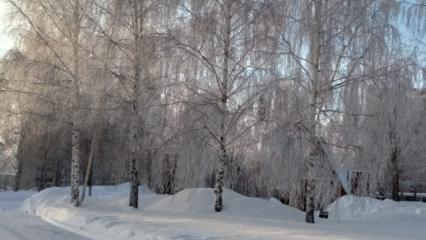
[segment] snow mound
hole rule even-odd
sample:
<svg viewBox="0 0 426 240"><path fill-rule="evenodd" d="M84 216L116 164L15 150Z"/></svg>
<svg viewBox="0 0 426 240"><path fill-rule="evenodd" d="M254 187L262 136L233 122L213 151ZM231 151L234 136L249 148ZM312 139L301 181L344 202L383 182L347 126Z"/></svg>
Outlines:
<svg viewBox="0 0 426 240"><path fill-rule="evenodd" d="M421 215L426 216L426 204L419 202L395 202L391 200L387 199L382 201L373 198L365 197L359 197L349 195L339 198L325 209L330 212L330 217L335 219L348 220L352 220L368 218L382 218L406 215Z"/></svg>
<svg viewBox="0 0 426 240"><path fill-rule="evenodd" d="M161 195L153 193L143 185L140 190L140 209L136 210L128 208L128 183L116 186L101 186L93 188L93 195L87 198L81 207L75 208L70 203L69 188L50 188L35 194L25 200L22 206L23 211L40 217L53 224L68 229L82 231L97 235L102 239L161 239L204 239L204 233L197 231L191 225L184 229L175 228L171 229L162 229L169 224L178 224L202 221L209 219L216 219L216 226L222 226L222 221L244 221L260 221L269 222L275 220L279 221L289 219L303 222L303 212L284 205L278 202L267 199L251 198L242 195L225 188L223 194L224 208L221 213L215 213L213 208L214 198L214 190L210 188L201 188L185 189L173 195ZM193 232L195 236L186 238L188 232ZM217 232L211 232L214 236ZM186 236L181 238L178 236Z"/></svg>
<svg viewBox="0 0 426 240"><path fill-rule="evenodd" d="M242 217L251 217L273 219L278 219L299 217L303 218L303 212L293 208L284 205L279 202L265 199L247 197L228 189L223 189L223 211L219 214L224 214ZM214 198L214 190L210 188L193 188L182 190L174 195L170 195L162 199L148 207L146 209L150 210L194 214L210 214L214 212L213 206Z"/></svg>
<svg viewBox="0 0 426 240"><path fill-rule="evenodd" d="M397 203L390 201L381 201L374 199L349 196L342 197L327 208L331 213L330 218L337 216L354 221L343 221L337 225L335 221L318 219L318 224L314 226L305 224L303 220L304 214L299 210L283 205L276 199L250 198L224 188L223 197L224 207L222 213L216 213L213 208L214 196L214 190L210 188L195 188L182 190L174 195L161 195L153 193L144 186L140 187L140 208L136 210L128 208L128 184L113 186L101 186L93 188L93 195L87 198L80 208L75 208L70 203L69 188L51 188L33 195L23 203L22 209L27 212L39 216L54 225L96 240L164 240L181 239L192 240L207 239L252 240L269 239L273 240L292 239L373 239L377 240L404 239L424 239L425 231L422 225L426 220L426 203ZM391 218L387 214L394 214Z"/></svg>
<svg viewBox="0 0 426 240"><path fill-rule="evenodd" d="M379 212L394 205L395 202L387 200L383 201L372 198L366 197L359 197L348 195L340 198L335 201L327 207L327 211L329 211L331 216L336 218L347 219L359 218L366 217Z"/></svg>
<svg viewBox="0 0 426 240"><path fill-rule="evenodd" d="M25 200L22 205L21 210L27 213L35 215L40 215L39 211L47 207L53 207L57 206L66 201L70 201L70 197L68 197L68 188L51 187L40 192L34 194L30 197Z"/></svg>
<svg viewBox="0 0 426 240"><path fill-rule="evenodd" d="M174 195L169 195L159 201L154 203L150 206L145 208L149 210L162 211L178 212L182 213L211 212L211 208L214 195L211 189L203 188L198 189L185 189L179 192Z"/></svg>

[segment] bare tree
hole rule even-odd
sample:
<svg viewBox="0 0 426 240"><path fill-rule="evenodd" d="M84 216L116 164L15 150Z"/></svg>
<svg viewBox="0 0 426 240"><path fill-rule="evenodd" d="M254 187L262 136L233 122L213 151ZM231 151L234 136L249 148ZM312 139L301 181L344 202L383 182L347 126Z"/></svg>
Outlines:
<svg viewBox="0 0 426 240"><path fill-rule="evenodd" d="M187 80L183 82L185 88L189 93L187 104L201 113L202 127L210 136L209 145L217 151L218 159L215 174L215 200L214 209L219 212L223 209L222 195L226 172L230 170L232 155L232 149L238 146L240 137L260 121L257 119L246 115L252 109L258 98L268 87L268 81L261 81L257 79L258 74L262 75L262 68L268 64L269 58L262 55L260 45L265 40L257 35L264 26L265 22L261 13L257 11L262 5L252 1L212 1L205 5L194 2L190 4L184 0L180 6L187 14L193 28L182 34L178 32L169 34L168 40L172 41L184 53L196 60L197 68L196 76L186 75ZM198 104L212 106L212 108L199 109ZM190 103L195 99L200 99L201 103ZM209 115L211 110L214 115ZM189 80L195 77L195 81Z"/></svg>

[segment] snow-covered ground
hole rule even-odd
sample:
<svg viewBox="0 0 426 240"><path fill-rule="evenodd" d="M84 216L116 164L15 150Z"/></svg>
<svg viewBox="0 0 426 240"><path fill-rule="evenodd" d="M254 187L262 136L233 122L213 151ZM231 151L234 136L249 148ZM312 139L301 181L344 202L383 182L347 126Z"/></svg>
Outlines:
<svg viewBox="0 0 426 240"><path fill-rule="evenodd" d="M55 227L47 223L38 217L29 215L21 211L20 210L23 200L31 196L34 192L0 192L0 240L88 240L87 238L71 233L60 228Z"/></svg>
<svg viewBox="0 0 426 240"><path fill-rule="evenodd" d="M173 239L177 240L208 239L257 239L261 240L270 239L375 239L426 239L426 203L399 203L347 196L340 199L329 207L330 219L317 219L317 224L311 225L303 223L304 213L300 211L281 204L275 199L262 199L245 197L229 190L224 190L224 212L216 213L212 210L213 190L204 188L198 189L186 189L172 196L154 194L145 188L141 187L140 204L141 209L135 210L127 208L128 188L127 184L118 186L94 187L94 196L88 198L81 208L74 208L69 203L69 188L52 188L36 194L25 201L23 205L23 210L31 214L37 215L55 225L93 239L106 240L142 240L146 239L159 240Z"/></svg>

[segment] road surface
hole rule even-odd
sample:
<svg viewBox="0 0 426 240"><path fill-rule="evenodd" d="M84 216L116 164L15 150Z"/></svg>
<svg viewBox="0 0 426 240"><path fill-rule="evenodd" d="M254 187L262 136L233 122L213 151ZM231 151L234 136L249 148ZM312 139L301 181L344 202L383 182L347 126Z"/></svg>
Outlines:
<svg viewBox="0 0 426 240"><path fill-rule="evenodd" d="M20 207L23 200L32 193L26 192L20 193L0 192L0 239L3 240L90 240L80 236L55 227L44 221L38 217L27 214L20 211Z"/></svg>

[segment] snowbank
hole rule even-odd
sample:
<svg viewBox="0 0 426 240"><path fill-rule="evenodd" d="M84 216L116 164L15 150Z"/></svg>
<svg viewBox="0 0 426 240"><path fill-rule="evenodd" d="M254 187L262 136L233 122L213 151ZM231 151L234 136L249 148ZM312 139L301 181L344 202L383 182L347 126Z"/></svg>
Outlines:
<svg viewBox="0 0 426 240"><path fill-rule="evenodd" d="M381 201L373 198L365 197L358 197L350 195L341 197L328 206L326 210L329 211L331 216L335 218L348 219L367 217L373 214L384 210L385 209L395 205L395 202L388 200Z"/></svg>
<svg viewBox="0 0 426 240"><path fill-rule="evenodd" d="M282 219L293 219L303 216L303 212L293 208L284 205L276 201L271 201L263 199L246 197L228 189L224 189L223 196L224 207L221 214L224 215L238 216L248 218ZM167 196L155 203L145 208L151 210L193 214L213 214L213 204L214 194L213 189L207 188L198 188L196 189L186 189L181 191L174 195Z"/></svg>
<svg viewBox="0 0 426 240"><path fill-rule="evenodd" d="M326 211L329 211L331 218L341 220L352 220L378 218L393 218L405 215L426 215L426 204L419 202L397 202L387 199L383 201L367 197L359 197L348 195L340 198L327 207Z"/></svg>
<svg viewBox="0 0 426 240"><path fill-rule="evenodd" d="M157 195L145 187L140 188L140 209L136 210L128 208L128 184L114 186L93 187L93 196L87 198L83 205L79 208L72 207L70 203L69 188L52 188L35 194L23 202L22 209L27 212L36 215L57 226L92 239L107 240L165 240L178 239L182 240L219 239L235 240L294 239L325 239L329 240L340 239L424 239L426 232L424 227L420 227L426 220L426 204L421 205L411 204L401 204L390 201L380 201L373 199L347 196L337 200L328 209L331 213L331 217L339 215L340 219L352 221L338 221L317 219L317 224L311 225L304 223L304 213L296 209L283 205L275 199L263 199L246 197L227 189L223 192L224 208L221 213L214 212L213 207L214 194L212 189L206 188L186 189L173 195ZM364 221L368 217L375 216L384 210L391 211L401 217L395 222L388 222L380 220ZM401 222L405 224L403 229L400 228Z"/></svg>
<svg viewBox="0 0 426 240"><path fill-rule="evenodd" d="M261 219L265 221L291 219L303 222L303 212L270 200L246 197L224 188L224 210L220 213L214 213L212 205L214 197L213 189L206 188L186 189L173 195L156 195L144 186L140 190L140 210L128 209L128 195L129 187L127 183L119 186L110 186L94 187L92 196L87 198L82 207L76 208L70 205L69 188L51 188L35 194L24 201L22 208L25 212L39 216L53 224L67 229L73 228L79 231L83 230L88 233L87 237L97 236L95 239L198 239L204 236L208 230L196 231L195 224L189 224L186 228L176 229L164 228L168 224L178 224L203 221L207 219L214 221L217 226L225 227L229 224L222 225L221 218L236 219L257 220ZM188 232L193 234L189 237L176 238L176 236L185 236ZM150 225L152 221L156 221L155 227ZM210 232L212 236L218 232Z"/></svg>

